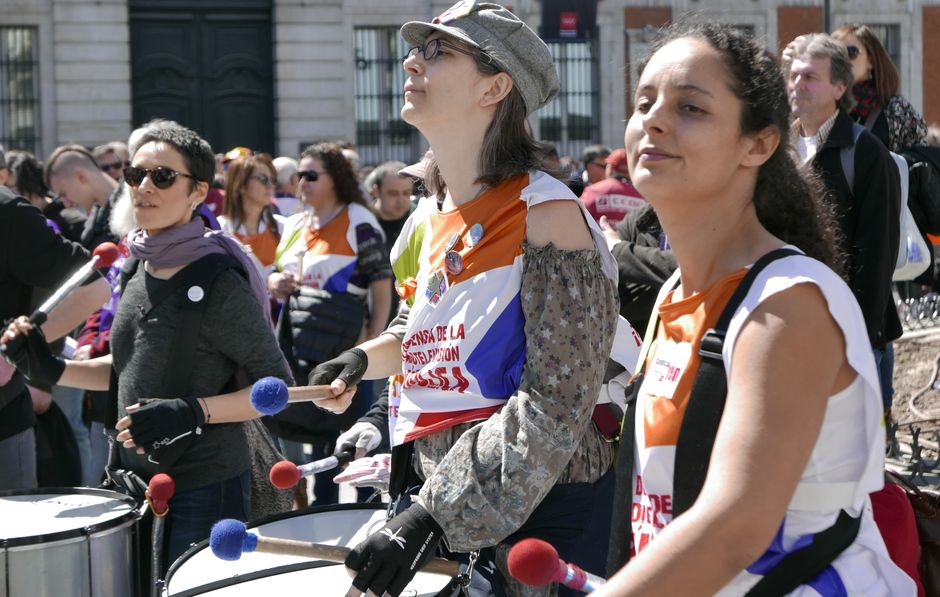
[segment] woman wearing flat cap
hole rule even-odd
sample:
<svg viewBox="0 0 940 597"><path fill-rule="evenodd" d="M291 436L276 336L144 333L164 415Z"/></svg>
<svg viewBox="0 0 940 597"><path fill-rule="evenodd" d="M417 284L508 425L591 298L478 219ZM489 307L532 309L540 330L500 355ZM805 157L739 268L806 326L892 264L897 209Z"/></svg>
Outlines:
<svg viewBox="0 0 940 597"><path fill-rule="evenodd" d="M394 377L389 407L394 478L406 452L423 485L407 507L352 551L345 564L355 571L354 589L397 596L443 540L448 556L467 560L467 553L480 552L472 575L470 595L549 595L558 587L529 588L508 577L505 557L511 544L532 535L552 542L562 558L603 573L610 494L612 449L591 422L617 320L616 269L600 230L568 187L539 169L542 147L526 130L525 117L548 103L559 87L548 47L517 17L497 4L461 2L430 22L406 22L400 34L413 46L405 59L403 119L419 129L434 149L426 180L431 195L416 207L391 253L392 264L405 308L385 333L321 365L311 374L310 383L332 383L336 395L332 409L344 410L359 380Z"/></svg>

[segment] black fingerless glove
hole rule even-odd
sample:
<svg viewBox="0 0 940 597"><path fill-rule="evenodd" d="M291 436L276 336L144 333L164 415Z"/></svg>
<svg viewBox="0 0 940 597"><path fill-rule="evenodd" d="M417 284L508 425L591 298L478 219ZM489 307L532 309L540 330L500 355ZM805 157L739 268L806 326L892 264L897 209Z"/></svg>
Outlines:
<svg viewBox="0 0 940 597"><path fill-rule="evenodd" d="M336 357L317 366L308 376L308 385L327 385L337 379L344 381L348 387L358 384L368 367L368 358L365 352L358 348L352 348L341 353Z"/></svg>
<svg viewBox="0 0 940 597"><path fill-rule="evenodd" d="M386 592L395 597L401 593L428 559L433 556L443 536L442 529L426 510L418 504L413 504L409 508L386 523L382 529L371 535L350 552L345 561L346 566L357 571L352 583L355 588L361 591L371 590L374 595L382 595Z"/></svg>
<svg viewBox="0 0 940 597"><path fill-rule="evenodd" d="M3 356L31 381L49 385L55 385L61 377L65 367L65 361L61 358L53 355L41 329L34 324L27 334L20 334L6 344L0 346Z"/></svg>
<svg viewBox="0 0 940 597"><path fill-rule="evenodd" d="M201 427L205 422L205 415L196 398L187 397L176 399L163 399L147 401L137 410L129 414L131 421L129 430L135 444L149 454L155 453L194 433L201 433Z"/></svg>

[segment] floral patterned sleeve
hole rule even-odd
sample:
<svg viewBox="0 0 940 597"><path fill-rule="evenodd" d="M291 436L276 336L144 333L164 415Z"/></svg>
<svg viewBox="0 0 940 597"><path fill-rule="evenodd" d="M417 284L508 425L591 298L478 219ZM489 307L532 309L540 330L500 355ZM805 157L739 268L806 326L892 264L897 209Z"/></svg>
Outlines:
<svg viewBox="0 0 940 597"><path fill-rule="evenodd" d="M924 119L910 103L907 99L899 95L892 98L885 109L889 132L890 150L896 152L902 151L914 145L921 145L926 143L928 127Z"/></svg>
<svg viewBox="0 0 940 597"><path fill-rule="evenodd" d="M449 549L463 552L494 545L518 529L557 482L596 481L612 464L613 446L604 442L592 424L591 417L610 352L617 314L616 284L603 275L599 254L594 250L562 251L550 244L544 247L526 246L522 286L522 307L525 318L526 360L518 390L497 414L485 421L461 425L416 441L416 469L426 480L419 497L443 529Z"/></svg>

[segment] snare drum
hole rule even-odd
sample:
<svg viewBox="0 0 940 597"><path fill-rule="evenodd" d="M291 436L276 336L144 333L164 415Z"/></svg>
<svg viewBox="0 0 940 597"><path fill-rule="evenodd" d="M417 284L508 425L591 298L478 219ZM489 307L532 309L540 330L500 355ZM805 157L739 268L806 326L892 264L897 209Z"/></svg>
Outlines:
<svg viewBox="0 0 940 597"><path fill-rule="evenodd" d="M244 553L238 561L222 561L213 555L206 540L191 548L172 564L167 575L164 593L165 597L224 596L290 595L287 589L302 590L302 594L321 595L325 597L344 595L352 582L342 563L325 562L302 557L258 552ZM261 536L353 547L385 523L385 506L373 504L343 504L334 506L316 507L267 518L257 522L249 530ZM436 595L450 581L449 577L419 572L401 595L412 597Z"/></svg>
<svg viewBox="0 0 940 597"><path fill-rule="evenodd" d="M134 527L140 515L133 499L117 492L86 488L43 488L39 490L0 491L0 597L32 597L38 595L65 595L83 597L107 597L134 594L133 564Z"/></svg>

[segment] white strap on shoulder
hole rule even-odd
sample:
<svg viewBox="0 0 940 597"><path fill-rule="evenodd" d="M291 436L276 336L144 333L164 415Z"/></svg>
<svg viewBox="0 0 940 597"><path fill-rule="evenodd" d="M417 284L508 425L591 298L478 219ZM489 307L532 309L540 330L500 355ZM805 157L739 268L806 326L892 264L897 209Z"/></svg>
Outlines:
<svg viewBox="0 0 940 597"><path fill-rule="evenodd" d="M789 510L813 512L831 512L854 507L855 492L858 486L858 482L824 483L818 483L800 482L797 487L788 507Z"/></svg>

